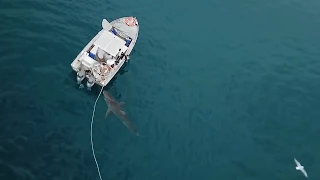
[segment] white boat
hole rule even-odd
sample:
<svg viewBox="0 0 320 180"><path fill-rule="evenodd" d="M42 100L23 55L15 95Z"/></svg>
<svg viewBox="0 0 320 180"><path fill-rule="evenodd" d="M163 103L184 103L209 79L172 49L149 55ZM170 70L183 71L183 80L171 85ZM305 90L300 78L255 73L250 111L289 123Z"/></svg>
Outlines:
<svg viewBox="0 0 320 180"><path fill-rule="evenodd" d="M128 60L134 46L138 37L139 27L138 22L136 17L123 17L110 22L110 23L105 19L102 20L102 29L84 48L77 56L71 64L72 69L77 72L77 81L83 88L82 81L87 78L87 88L90 89L95 84L102 86L106 86L111 80L123 65Z"/></svg>

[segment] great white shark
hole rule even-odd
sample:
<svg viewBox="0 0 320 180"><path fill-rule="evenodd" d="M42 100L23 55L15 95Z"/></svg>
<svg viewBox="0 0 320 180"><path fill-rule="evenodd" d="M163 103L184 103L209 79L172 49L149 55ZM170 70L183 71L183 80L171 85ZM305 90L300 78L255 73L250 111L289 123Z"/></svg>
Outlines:
<svg viewBox="0 0 320 180"><path fill-rule="evenodd" d="M139 136L140 136L137 130L126 115L126 112L120 108L126 103L122 102L118 102L112 97L110 93L105 90L103 91L104 99L108 107L107 112L106 110L105 118L106 118L112 113L116 115L127 127L134 135Z"/></svg>

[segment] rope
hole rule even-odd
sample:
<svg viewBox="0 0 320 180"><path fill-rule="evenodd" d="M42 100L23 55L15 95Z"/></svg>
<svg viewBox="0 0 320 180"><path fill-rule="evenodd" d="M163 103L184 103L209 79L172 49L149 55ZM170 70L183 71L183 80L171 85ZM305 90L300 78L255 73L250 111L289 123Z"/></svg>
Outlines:
<svg viewBox="0 0 320 180"><path fill-rule="evenodd" d="M102 180L101 174L100 171L99 165L96 158L94 149L93 140L93 128L94 116L97 102L103 90L104 86L103 85L98 96L94 104L92 115L91 122L91 129L90 133L91 139L91 145L93 156L95 161L99 176L100 180Z"/></svg>

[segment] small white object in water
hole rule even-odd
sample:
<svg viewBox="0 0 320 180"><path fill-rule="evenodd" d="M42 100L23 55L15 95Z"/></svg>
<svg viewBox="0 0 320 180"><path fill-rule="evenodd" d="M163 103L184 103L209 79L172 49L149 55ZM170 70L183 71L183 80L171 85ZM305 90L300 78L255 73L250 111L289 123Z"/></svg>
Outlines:
<svg viewBox="0 0 320 180"><path fill-rule="evenodd" d="M305 176L306 177L308 178L307 172L305 171L304 166L302 166L294 157L294 160L296 164L297 165L296 170L300 170Z"/></svg>

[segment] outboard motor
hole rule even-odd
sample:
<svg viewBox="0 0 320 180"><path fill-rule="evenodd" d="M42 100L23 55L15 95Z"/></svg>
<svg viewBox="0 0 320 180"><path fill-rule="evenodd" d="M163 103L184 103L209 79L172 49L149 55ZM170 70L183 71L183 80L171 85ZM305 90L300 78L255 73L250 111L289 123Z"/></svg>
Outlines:
<svg viewBox="0 0 320 180"><path fill-rule="evenodd" d="M84 87L82 83L81 83L85 77L85 72L82 68L77 74L77 84L80 84L79 87L81 89Z"/></svg>
<svg viewBox="0 0 320 180"><path fill-rule="evenodd" d="M95 78L92 74L88 79L87 84L87 89L90 90L91 90L91 88L95 83Z"/></svg>
<svg viewBox="0 0 320 180"><path fill-rule="evenodd" d="M85 72L82 68L77 74L77 83L80 84L81 84L81 83L85 77Z"/></svg>

